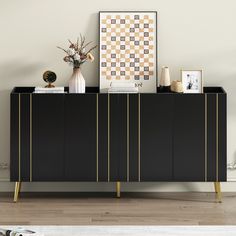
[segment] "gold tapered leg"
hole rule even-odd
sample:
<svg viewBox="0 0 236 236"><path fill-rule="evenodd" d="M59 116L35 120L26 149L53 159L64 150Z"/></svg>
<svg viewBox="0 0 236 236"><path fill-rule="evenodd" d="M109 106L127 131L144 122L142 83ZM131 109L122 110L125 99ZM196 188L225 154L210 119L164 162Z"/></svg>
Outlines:
<svg viewBox="0 0 236 236"><path fill-rule="evenodd" d="M17 202L18 200L18 198L21 186L21 182L15 182L15 187L14 198L14 202Z"/></svg>
<svg viewBox="0 0 236 236"><path fill-rule="evenodd" d="M120 182L117 182L116 185L117 198L120 198Z"/></svg>
<svg viewBox="0 0 236 236"><path fill-rule="evenodd" d="M216 196L217 198L217 202L220 203L222 202L221 187L220 182L214 182Z"/></svg>
<svg viewBox="0 0 236 236"><path fill-rule="evenodd" d="M214 184L215 193L218 193L217 187L217 183L215 181Z"/></svg>

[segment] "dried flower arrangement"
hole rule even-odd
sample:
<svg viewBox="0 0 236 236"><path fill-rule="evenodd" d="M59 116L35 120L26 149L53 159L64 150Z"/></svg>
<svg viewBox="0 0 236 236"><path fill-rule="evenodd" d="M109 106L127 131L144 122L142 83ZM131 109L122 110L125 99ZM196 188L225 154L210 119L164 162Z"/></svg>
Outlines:
<svg viewBox="0 0 236 236"><path fill-rule="evenodd" d="M68 40L70 44L69 49L67 50L63 48L59 47L56 47L62 50L67 54L63 59L66 62L71 66L75 67L73 68L78 68L87 61L93 62L94 61L94 57L91 53L91 51L95 49L97 46L97 45L92 47L89 49L86 48L92 43L92 41L87 43L85 41L85 37L80 34L80 40L78 37L76 43L74 43L70 40Z"/></svg>

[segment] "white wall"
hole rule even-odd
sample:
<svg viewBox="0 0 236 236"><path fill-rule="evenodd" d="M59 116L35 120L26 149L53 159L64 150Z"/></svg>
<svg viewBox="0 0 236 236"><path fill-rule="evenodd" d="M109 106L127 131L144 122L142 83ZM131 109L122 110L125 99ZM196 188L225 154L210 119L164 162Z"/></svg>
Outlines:
<svg viewBox="0 0 236 236"><path fill-rule="evenodd" d="M98 10L158 10L159 66L168 65L171 69L172 79L178 79L182 68L204 69L204 85L223 86L228 93L228 161L230 162L236 159L235 135L236 129L235 117L236 113L235 107L236 103L236 16L236 0L147 0L143 1L131 0L120 0L116 1L108 0L87 1L71 0L0 0L0 6L0 136L0 162L9 163L9 142L10 138L9 131L9 96L11 89L15 86L28 86L43 85L42 74L47 69L55 71L58 76L57 85L67 85L72 69L62 61L63 53L55 47L59 45L66 47L68 38L75 39L81 33L94 42L98 43ZM88 86L98 85L98 66L97 62L85 65L83 71ZM9 179L9 171L0 170L0 179ZM236 171L232 171L227 174L230 179L236 179ZM147 183L146 187L151 190L155 190L158 185ZM11 189L10 185L5 183L3 189ZM188 185L188 189L194 189L196 185ZM180 189L187 190L182 185L176 185ZM234 190L233 185L227 185L230 190ZM55 186L63 187L63 183ZM38 185L33 185L36 190ZM90 185L92 190L94 185ZM172 185L167 185L172 189Z"/></svg>

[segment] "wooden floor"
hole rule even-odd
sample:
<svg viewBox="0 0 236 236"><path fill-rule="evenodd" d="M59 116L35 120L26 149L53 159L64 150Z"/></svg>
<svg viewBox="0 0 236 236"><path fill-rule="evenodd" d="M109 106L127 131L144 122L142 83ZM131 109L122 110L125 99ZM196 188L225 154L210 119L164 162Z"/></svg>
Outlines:
<svg viewBox="0 0 236 236"><path fill-rule="evenodd" d="M115 198L112 194L104 194L98 197L85 195L73 196L71 194L62 196L38 196L33 195L27 196L22 196L17 203L13 203L11 197L7 196L0 196L0 225L236 225L236 193L231 193L223 194L223 203L215 203L215 194L211 193L159 193L157 194L123 194L120 199Z"/></svg>

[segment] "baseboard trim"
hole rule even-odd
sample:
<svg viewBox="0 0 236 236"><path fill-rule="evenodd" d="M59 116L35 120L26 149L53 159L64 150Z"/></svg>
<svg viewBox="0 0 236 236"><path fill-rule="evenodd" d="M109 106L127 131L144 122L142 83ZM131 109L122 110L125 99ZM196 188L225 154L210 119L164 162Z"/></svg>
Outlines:
<svg viewBox="0 0 236 236"><path fill-rule="evenodd" d="M8 178L0 178L0 182L10 182L10 179Z"/></svg>

